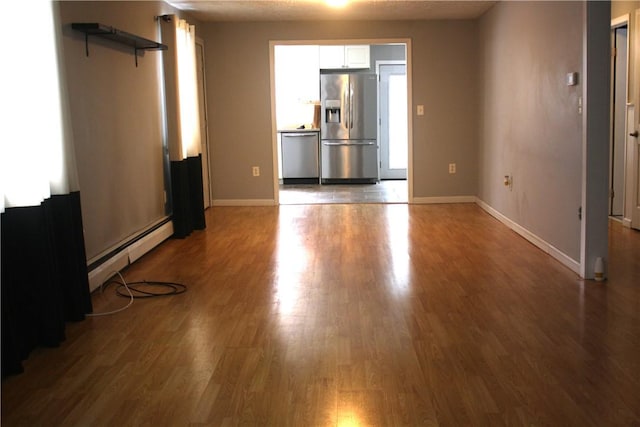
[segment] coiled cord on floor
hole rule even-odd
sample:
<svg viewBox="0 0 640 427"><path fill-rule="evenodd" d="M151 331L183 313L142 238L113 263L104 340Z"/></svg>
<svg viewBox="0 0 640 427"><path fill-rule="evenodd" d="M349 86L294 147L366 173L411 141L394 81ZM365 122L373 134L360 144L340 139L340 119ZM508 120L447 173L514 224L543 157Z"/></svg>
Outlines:
<svg viewBox="0 0 640 427"><path fill-rule="evenodd" d="M176 295L184 293L187 289L185 285L174 282L150 281L140 281L127 283L123 277L119 272L115 271L114 278L117 274L121 281L113 279L106 282L100 286L101 294L109 285L114 284L119 285L116 289L116 294L122 297L129 298L129 302L124 306L118 309L112 311L97 313L91 313L86 315L89 317L95 317L115 314L125 310L133 304L134 299L150 298ZM152 291L147 288L149 288L163 289L163 291ZM126 291L126 294L122 292L123 287ZM140 289L142 287L148 289Z"/></svg>
<svg viewBox="0 0 640 427"><path fill-rule="evenodd" d="M119 285L116 289L117 296L128 297L129 295L121 292L122 288L126 289L128 293L133 293L133 298L137 299L157 297L176 295L186 292L186 286L182 284L173 282L149 281L130 282L127 284L116 281L112 282ZM149 290L143 290L138 288L141 287L166 289L166 291L153 292Z"/></svg>

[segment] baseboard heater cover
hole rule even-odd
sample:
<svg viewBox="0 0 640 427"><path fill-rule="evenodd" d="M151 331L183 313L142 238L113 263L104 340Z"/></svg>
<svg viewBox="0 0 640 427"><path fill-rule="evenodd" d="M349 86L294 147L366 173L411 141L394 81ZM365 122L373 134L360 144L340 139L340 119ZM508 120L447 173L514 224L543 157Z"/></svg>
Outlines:
<svg viewBox="0 0 640 427"><path fill-rule="evenodd" d="M132 244L128 247L129 263L133 263L148 252L173 235L174 230L173 227L173 222L168 222L148 235Z"/></svg>
<svg viewBox="0 0 640 427"><path fill-rule="evenodd" d="M173 223L169 221L125 247L95 268L89 272L89 281L90 293L98 288L113 276L115 271L119 271L131 264L164 241L173 235Z"/></svg>

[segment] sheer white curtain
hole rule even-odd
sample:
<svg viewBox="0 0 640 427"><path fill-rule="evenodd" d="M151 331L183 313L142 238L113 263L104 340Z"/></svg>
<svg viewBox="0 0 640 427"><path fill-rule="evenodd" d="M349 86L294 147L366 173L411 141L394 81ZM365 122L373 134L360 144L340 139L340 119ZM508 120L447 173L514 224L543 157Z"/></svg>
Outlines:
<svg viewBox="0 0 640 427"><path fill-rule="evenodd" d="M200 120L198 108L198 91L196 69L196 29L195 25L191 25L182 18L176 24L176 54L178 61L178 90L180 102L180 126L182 150L183 158L192 157L197 156L200 152Z"/></svg>
<svg viewBox="0 0 640 427"><path fill-rule="evenodd" d="M195 26L173 15L160 16L162 40L169 48L163 55L163 62L166 123L166 136L170 159L171 189L170 196L175 237L185 237L195 229L204 229L206 225L204 207L201 148L195 37Z"/></svg>
<svg viewBox="0 0 640 427"><path fill-rule="evenodd" d="M59 67L60 51L56 45L61 35L57 2L46 0L3 2L6 19L0 27L0 39L4 41L2 53L3 61L0 67L0 180L1 259L2 271L2 339L1 354L2 376L23 372L22 361L37 346L56 346L65 339L65 322L81 320L92 311L82 221L82 213L73 153L72 131L68 121L64 73Z"/></svg>
<svg viewBox="0 0 640 427"><path fill-rule="evenodd" d="M5 208L38 205L53 194L65 194L69 192L70 179L75 182L75 170L70 130L65 124L65 99L62 95L56 39L60 36L55 6L50 0L6 2L3 13L12 18L4 20L1 31L3 40L14 40L3 44L3 64L0 68L0 113L3 135L1 140L0 167L0 212L4 212ZM28 16L29 24L26 29L23 21L15 17Z"/></svg>
<svg viewBox="0 0 640 427"><path fill-rule="evenodd" d="M201 142L197 86L196 61L195 38L195 26L182 19L174 19L176 41L175 45L176 53L176 72L178 104L179 139L180 150L183 158L199 156L201 149Z"/></svg>

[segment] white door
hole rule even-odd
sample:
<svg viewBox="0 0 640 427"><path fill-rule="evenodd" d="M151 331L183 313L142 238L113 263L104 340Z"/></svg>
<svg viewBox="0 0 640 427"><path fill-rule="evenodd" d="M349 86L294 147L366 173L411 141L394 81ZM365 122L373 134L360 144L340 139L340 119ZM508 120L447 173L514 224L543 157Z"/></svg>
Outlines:
<svg viewBox="0 0 640 427"><path fill-rule="evenodd" d="M196 43L197 78L198 88L198 97L200 121L201 148L202 158L203 191L204 207L206 209L211 205L210 186L208 137L207 126L206 93L206 88L204 64L204 46L202 41L198 40Z"/></svg>
<svg viewBox="0 0 640 427"><path fill-rule="evenodd" d="M638 129L635 119L635 106L630 104L627 109L628 130L627 139L627 157L626 162L628 177L627 183L629 184L626 189L626 200L630 210L627 214L631 221L631 227L640 230L640 141Z"/></svg>
<svg viewBox="0 0 640 427"><path fill-rule="evenodd" d="M406 64L379 64L379 86L380 162L380 179L407 179L408 152L408 132Z"/></svg>
<svg viewBox="0 0 640 427"><path fill-rule="evenodd" d="M640 138L634 136L635 142L633 145L633 155L632 155L634 167L633 173L634 181L634 187L632 195L632 214L631 227L640 230Z"/></svg>

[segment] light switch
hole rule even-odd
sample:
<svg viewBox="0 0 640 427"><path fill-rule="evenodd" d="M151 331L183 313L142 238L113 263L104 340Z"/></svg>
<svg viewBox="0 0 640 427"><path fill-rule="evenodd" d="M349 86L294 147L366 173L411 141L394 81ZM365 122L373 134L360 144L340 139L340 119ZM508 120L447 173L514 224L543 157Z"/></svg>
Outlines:
<svg viewBox="0 0 640 427"><path fill-rule="evenodd" d="M417 115L419 116L423 116L424 114L424 105L417 105Z"/></svg>

